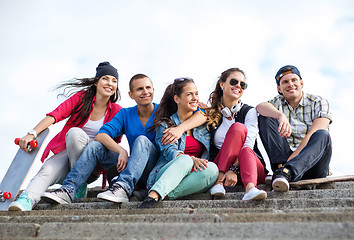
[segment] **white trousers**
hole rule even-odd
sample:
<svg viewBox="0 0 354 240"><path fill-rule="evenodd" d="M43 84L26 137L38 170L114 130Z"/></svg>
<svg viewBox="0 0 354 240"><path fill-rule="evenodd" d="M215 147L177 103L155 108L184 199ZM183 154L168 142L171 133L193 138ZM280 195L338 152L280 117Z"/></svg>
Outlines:
<svg viewBox="0 0 354 240"><path fill-rule="evenodd" d="M32 200L32 207L40 201L40 197L42 193L46 191L49 186L59 183L62 183L66 176L74 166L86 146L90 141L90 139L86 133L81 128L73 127L68 132L66 135L66 150L54 155L45 161L38 173L35 175L28 185L25 191Z"/></svg>

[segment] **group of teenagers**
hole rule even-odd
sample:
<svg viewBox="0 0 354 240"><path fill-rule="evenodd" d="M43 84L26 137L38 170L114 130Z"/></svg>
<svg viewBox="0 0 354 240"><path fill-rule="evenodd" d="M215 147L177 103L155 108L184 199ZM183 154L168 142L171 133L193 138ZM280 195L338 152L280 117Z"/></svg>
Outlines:
<svg viewBox="0 0 354 240"><path fill-rule="evenodd" d="M289 182L304 179L326 177L329 173L329 165L332 151L331 140L328 130L331 120L328 101L320 96L304 93L303 88L303 81L299 71L295 66L287 65L279 69L275 76L279 95L267 102L260 103L255 109L240 100L247 87L245 72L238 68L231 68L221 73L209 98L208 105L199 102L198 90L192 78L177 78L167 87L159 104L153 103L154 87L151 79L143 74L135 74L129 81L129 95L136 103L135 107L123 108L116 103L120 98L118 83L118 71L108 62L102 62L97 66L95 77L72 80L61 84L59 88L70 89L70 97L53 110L19 141L19 147L28 153L28 143L49 126L66 119L65 127L47 144L41 159L44 164L16 201L9 206L10 211L30 211L41 199L45 202L59 204L70 204L76 198L83 198L87 192L87 185L95 180L103 173L103 188L108 180L109 186L106 190L98 194L97 198L118 203L127 202L133 194L142 201L138 208L154 208L164 199L175 199L191 194L209 191L212 196L225 196L225 187L232 187L238 184L244 184L245 192L242 200L265 200L268 194L263 190L257 188L257 184L265 183L268 172L263 158L257 146L257 136L259 135L268 156L273 173L272 184L274 191L289 191ZM122 135L126 136L129 146L129 154L120 144ZM52 192L46 191L48 187L57 183L61 184L60 188ZM48 158L50 152L54 153Z"/></svg>

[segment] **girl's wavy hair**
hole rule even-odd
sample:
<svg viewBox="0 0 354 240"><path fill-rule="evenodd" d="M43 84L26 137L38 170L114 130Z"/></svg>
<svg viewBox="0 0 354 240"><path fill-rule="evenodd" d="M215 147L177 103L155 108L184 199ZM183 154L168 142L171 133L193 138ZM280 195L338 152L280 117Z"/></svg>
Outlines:
<svg viewBox="0 0 354 240"><path fill-rule="evenodd" d="M214 90L210 95L208 101L209 102L211 106L210 107L206 109L207 115L208 113L207 127L208 129L217 127L222 118L221 110L225 107L224 106L222 102L223 92L220 86L221 81L222 83L226 82L227 78L234 72L239 72L243 74L246 78L244 71L238 68L231 68L221 73L220 77L219 77Z"/></svg>
<svg viewBox="0 0 354 240"><path fill-rule="evenodd" d="M92 109L92 102L96 94L97 87L95 85L99 80L99 78L84 78L78 79L77 77L73 79L62 83L58 85L55 89L64 89L62 93L58 94L58 97L62 95L67 96L65 97L70 97L76 93L83 90L85 91L80 100L78 105L74 107L70 115L79 114L74 118L74 123L78 125L82 124L86 121L90 114ZM112 103L119 101L121 96L118 86L114 95L112 95L109 100Z"/></svg>
<svg viewBox="0 0 354 240"><path fill-rule="evenodd" d="M155 131L158 126L163 122L166 122L169 128L170 127L175 126L175 125L170 118L177 110L177 105L175 101L174 100L174 96L176 95L180 97L183 91L183 89L186 85L190 83L194 83L194 80L190 78L176 78L172 84L168 85L166 89L158 107L155 113L155 114L152 126L149 129L149 131Z"/></svg>

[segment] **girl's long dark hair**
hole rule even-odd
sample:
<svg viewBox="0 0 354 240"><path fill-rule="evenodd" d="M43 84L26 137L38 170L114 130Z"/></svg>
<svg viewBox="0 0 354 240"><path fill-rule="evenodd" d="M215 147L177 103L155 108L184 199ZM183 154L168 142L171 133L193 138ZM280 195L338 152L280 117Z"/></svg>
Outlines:
<svg viewBox="0 0 354 240"><path fill-rule="evenodd" d="M94 85L98 82L99 78L84 78L80 79L74 78L74 79L63 83L56 87L56 89L64 88L64 93L57 95L64 95L70 97L76 93L83 90L85 91L80 100L78 105L74 107L70 115L78 114L73 121L77 125L83 124L86 121L90 114L92 109L92 102L96 94L97 87ZM115 103L118 100L120 100L120 94L118 86L114 95L112 95L109 100L111 103Z"/></svg>
<svg viewBox="0 0 354 240"><path fill-rule="evenodd" d="M220 121L222 118L221 110L225 107L222 103L223 91L220 86L221 81L222 83L226 82L227 78L234 72L239 72L243 74L245 77L245 75L244 71L238 68L231 68L221 73L221 75L218 80L215 87L215 90L210 94L208 102L211 104L211 107L207 109L207 112L209 116L207 123L207 126L209 130L211 126L212 127L214 128L218 126Z"/></svg>
<svg viewBox="0 0 354 240"><path fill-rule="evenodd" d="M153 124L149 129L149 131L155 131L158 126L163 122L167 123L168 127L175 126L175 125L170 118L176 111L177 113L177 108L178 108L176 103L174 100L174 96L176 95L180 97L183 91L183 88L189 83L194 83L193 79L189 78L179 78L174 80L174 83L168 85L163 96L157 109L154 117Z"/></svg>

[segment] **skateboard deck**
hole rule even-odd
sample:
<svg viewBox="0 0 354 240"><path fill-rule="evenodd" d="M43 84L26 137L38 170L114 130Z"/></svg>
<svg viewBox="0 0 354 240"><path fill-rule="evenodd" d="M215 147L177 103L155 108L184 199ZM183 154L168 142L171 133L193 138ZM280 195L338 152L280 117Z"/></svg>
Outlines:
<svg viewBox="0 0 354 240"><path fill-rule="evenodd" d="M38 147L34 148L28 153L27 153L21 149L18 150L15 157L0 184L0 192L8 192L12 194L9 200L4 198L0 199L0 211L7 211L9 205L13 202L21 187L28 173L42 146L42 144L48 135L49 129L47 128L39 134L36 139L38 142Z"/></svg>
<svg viewBox="0 0 354 240"><path fill-rule="evenodd" d="M307 188L314 188L318 185L328 183L344 181L353 181L354 179L354 175L346 175L342 176L329 176L324 178L308 179L304 180L300 180L296 182L290 182L290 186L293 187L298 188L302 187Z"/></svg>

